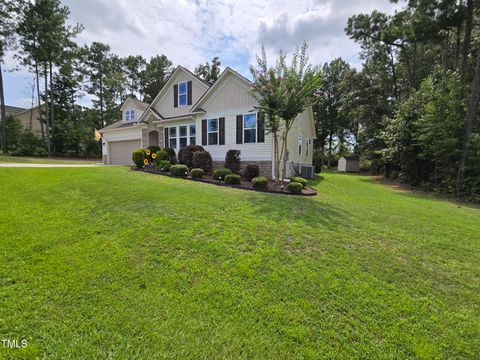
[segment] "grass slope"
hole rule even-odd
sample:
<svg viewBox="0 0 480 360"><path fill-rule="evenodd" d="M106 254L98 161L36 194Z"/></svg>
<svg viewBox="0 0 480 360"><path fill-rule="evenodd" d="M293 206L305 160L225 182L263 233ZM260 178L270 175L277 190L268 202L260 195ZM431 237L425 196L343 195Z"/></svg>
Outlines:
<svg viewBox="0 0 480 360"><path fill-rule="evenodd" d="M313 183L321 195L312 198L256 193L129 171L122 167L101 168L33 169L0 169L0 244L0 333L2 339L28 339L28 348L11 350L0 347L0 356L18 358L80 359L103 358L128 359L171 358L374 358L379 359L430 358L480 358L480 210L410 193L394 191L366 177L330 174Z"/></svg>
<svg viewBox="0 0 480 360"><path fill-rule="evenodd" d="M46 164L94 164L102 161L99 158L98 160L92 159L81 159L59 158L53 158L31 157L14 156L4 155L0 155L0 163L23 163Z"/></svg>

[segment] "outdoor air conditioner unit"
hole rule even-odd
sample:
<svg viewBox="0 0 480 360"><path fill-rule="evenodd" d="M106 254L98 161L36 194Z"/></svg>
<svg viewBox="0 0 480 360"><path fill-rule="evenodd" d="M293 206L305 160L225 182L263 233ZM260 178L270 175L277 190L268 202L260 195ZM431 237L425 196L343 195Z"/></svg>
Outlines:
<svg viewBox="0 0 480 360"><path fill-rule="evenodd" d="M308 179L313 179L315 176L314 166L310 165L302 165L300 171L302 177Z"/></svg>

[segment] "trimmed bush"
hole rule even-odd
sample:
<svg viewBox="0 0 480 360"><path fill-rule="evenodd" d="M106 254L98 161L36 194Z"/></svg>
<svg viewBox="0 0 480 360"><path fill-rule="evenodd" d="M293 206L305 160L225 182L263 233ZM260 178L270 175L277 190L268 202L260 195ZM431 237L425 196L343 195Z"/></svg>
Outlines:
<svg viewBox="0 0 480 360"><path fill-rule="evenodd" d="M245 179L249 181L250 181L254 178L259 176L260 171L258 166L253 164L250 164L246 166L244 171L243 174Z"/></svg>
<svg viewBox="0 0 480 360"><path fill-rule="evenodd" d="M167 146L164 150L168 155L168 160L172 163L170 164L175 164L177 163L177 159L175 151L173 148L168 148Z"/></svg>
<svg viewBox="0 0 480 360"><path fill-rule="evenodd" d="M231 173L233 172L229 169L225 168L218 168L213 171L213 179L223 181L227 175L233 174Z"/></svg>
<svg viewBox="0 0 480 360"><path fill-rule="evenodd" d="M296 182L301 183L303 188L305 188L307 184L307 180L299 176L293 176L295 177L290 177L290 179L292 182Z"/></svg>
<svg viewBox="0 0 480 360"><path fill-rule="evenodd" d="M178 162L181 164L187 165L188 168L193 168L193 156L195 152L204 151L205 151L203 147L199 145L189 145L184 148L180 149L180 150L178 154Z"/></svg>
<svg viewBox="0 0 480 360"><path fill-rule="evenodd" d="M201 179L205 174L204 170L200 168L193 168L190 173L192 178L193 179L198 180L196 179Z"/></svg>
<svg viewBox="0 0 480 360"><path fill-rule="evenodd" d="M188 169L186 165L180 164L176 164L178 165L172 165L170 168L170 172L172 176L179 177L186 177L188 174Z"/></svg>
<svg viewBox="0 0 480 360"><path fill-rule="evenodd" d="M162 160L157 163L156 164L157 168L165 172L169 172L172 165L171 165L170 161L166 160Z"/></svg>
<svg viewBox="0 0 480 360"><path fill-rule="evenodd" d="M253 187L256 189L266 189L268 184L268 180L266 177L262 176L258 176L258 177L253 178L251 182Z"/></svg>
<svg viewBox="0 0 480 360"><path fill-rule="evenodd" d="M226 154L225 161L225 168L231 169L230 170L234 173L239 173L241 166L240 155L240 151L238 150L228 150Z"/></svg>
<svg viewBox="0 0 480 360"><path fill-rule="evenodd" d="M169 162L169 157L168 153L164 150L160 150L155 154L157 154L156 157L155 162L159 162L163 160L168 160Z"/></svg>
<svg viewBox="0 0 480 360"><path fill-rule="evenodd" d="M241 176L237 174L230 174L225 176L225 183L228 184L232 185L236 185L240 184L241 178Z"/></svg>
<svg viewBox="0 0 480 360"><path fill-rule="evenodd" d="M144 150L139 148L140 149L135 149L132 153L132 160L136 166L136 167L141 169L142 168L145 166L144 161L144 160L146 157L145 151Z"/></svg>
<svg viewBox="0 0 480 360"><path fill-rule="evenodd" d="M195 152L193 155L193 167L195 168L199 168L203 169L205 173L210 173L212 169L213 164L211 154L207 151L198 151L200 152Z"/></svg>
<svg viewBox="0 0 480 360"><path fill-rule="evenodd" d="M301 183L292 181L293 182L288 183L287 187L290 192L299 194L300 193L301 193L303 186Z"/></svg>

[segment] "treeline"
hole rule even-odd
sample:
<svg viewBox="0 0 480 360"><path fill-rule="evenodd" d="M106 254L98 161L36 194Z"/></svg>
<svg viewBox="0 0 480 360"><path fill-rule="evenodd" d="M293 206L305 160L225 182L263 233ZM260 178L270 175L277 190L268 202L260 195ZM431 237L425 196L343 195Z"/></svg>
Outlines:
<svg viewBox="0 0 480 360"><path fill-rule="evenodd" d="M32 1L14 0L0 0L0 67L8 50L13 50L22 67L29 70L35 77L35 97L32 92L32 106L41 106L41 134L37 135L27 129L23 129L13 117L2 122L2 145L4 153L8 151L24 155L32 155L55 154L65 156L100 156L101 146L94 139L93 132L121 118L120 106L128 96L147 102L152 101L173 71L173 62L164 54L154 56L148 60L141 56L120 57L112 52L109 45L98 42L82 46L76 42L76 36L83 31L83 26L79 24L74 26L68 25L69 9L61 4L60 0L38 0ZM211 63L200 64L194 71L207 81L214 82L220 73L220 59L214 58ZM3 89L3 81L0 81L2 119L5 119ZM80 104L85 97L92 98L92 106L86 107Z"/></svg>
<svg viewBox="0 0 480 360"><path fill-rule="evenodd" d="M362 69L358 72L340 58L326 64L321 69L323 77L322 94L315 110L317 130L315 162L319 165L333 165L339 156L354 154L360 157L363 166L388 177L430 190L480 201L480 130L477 119L480 90L480 43L478 2L473 0L409 0L402 9L391 16L375 11L370 14L361 14L350 17L345 32L361 46Z"/></svg>

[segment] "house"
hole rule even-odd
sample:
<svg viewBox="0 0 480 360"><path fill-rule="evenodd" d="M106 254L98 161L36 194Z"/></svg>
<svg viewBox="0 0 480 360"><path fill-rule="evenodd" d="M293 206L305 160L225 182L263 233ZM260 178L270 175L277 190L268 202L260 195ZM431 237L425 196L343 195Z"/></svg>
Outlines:
<svg viewBox="0 0 480 360"><path fill-rule="evenodd" d="M25 108L18 107L14 106L5 105L5 108L6 116L13 115L14 115L25 110Z"/></svg>
<svg viewBox="0 0 480 360"><path fill-rule="evenodd" d="M36 133L41 135L41 131L42 133L40 120L43 115L44 118L44 113L42 116L43 109L45 105L43 103L40 107L36 106L29 109L23 109L13 114L19 121L24 128L31 130Z"/></svg>
<svg viewBox="0 0 480 360"><path fill-rule="evenodd" d="M338 171L341 172L360 172L360 167L359 160L357 157L351 156L343 156L339 159L338 164Z"/></svg>
<svg viewBox="0 0 480 360"><path fill-rule="evenodd" d="M262 175L273 177L273 146L272 135L265 130L263 114L257 111L257 102L250 93L250 81L230 68L226 68L215 83L211 85L204 81L182 66L178 66L150 105L128 98L122 107L122 120L100 130L102 137L103 160L105 164L131 164L131 153L134 148L145 148L150 145L174 148L177 154L180 149L190 144L202 145L211 155L215 166L223 165L226 153L230 149L240 150L241 164L257 164L260 168ZM296 168L312 165L313 143L315 132L312 107L308 107L295 121L287 142L287 176L293 175Z"/></svg>

